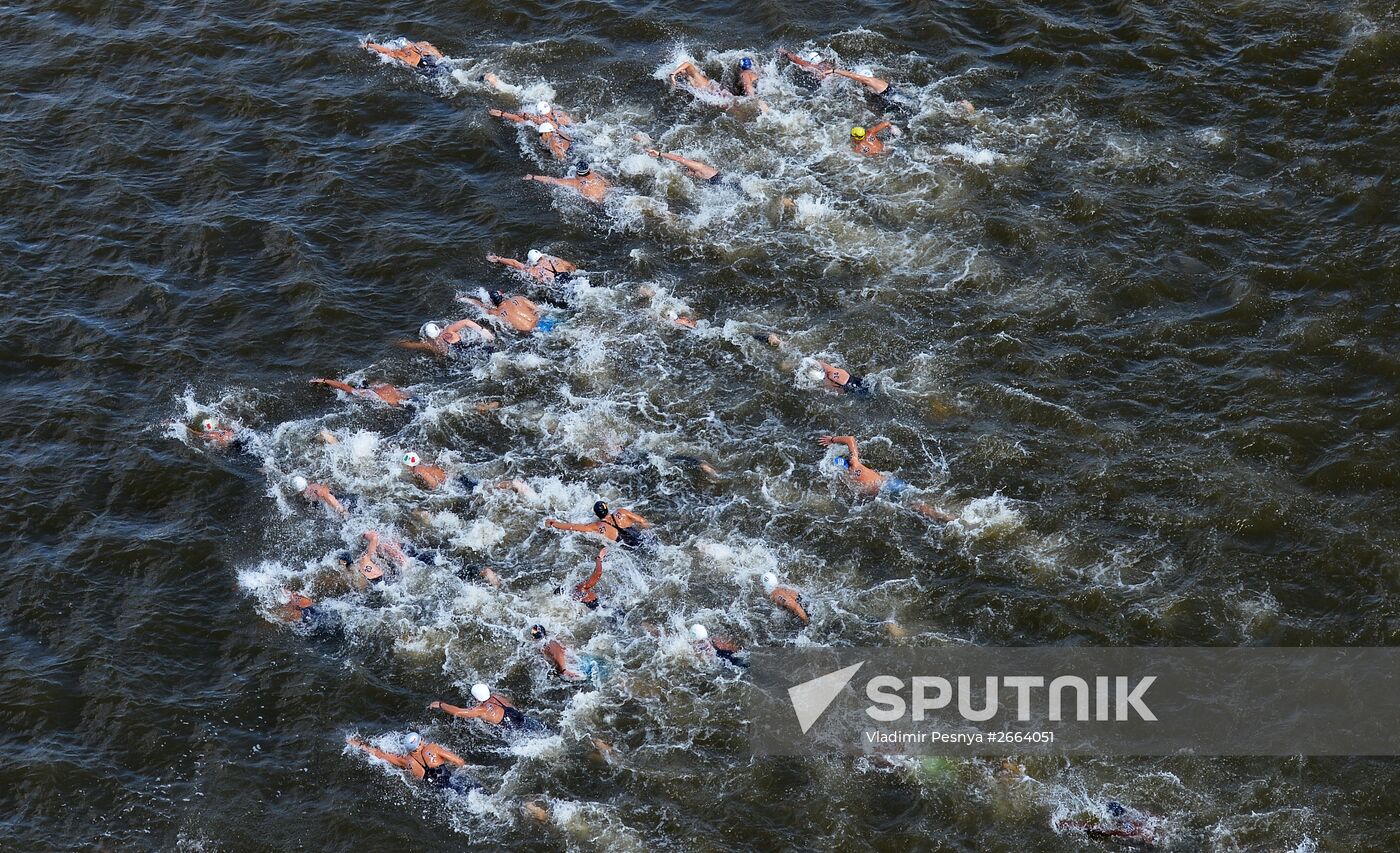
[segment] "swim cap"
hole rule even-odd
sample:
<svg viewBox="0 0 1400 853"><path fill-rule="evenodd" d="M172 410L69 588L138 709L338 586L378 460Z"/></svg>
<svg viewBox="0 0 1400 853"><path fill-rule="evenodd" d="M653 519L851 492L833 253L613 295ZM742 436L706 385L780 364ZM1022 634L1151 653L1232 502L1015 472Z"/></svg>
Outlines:
<svg viewBox="0 0 1400 853"><path fill-rule="evenodd" d="M861 126L856 126L851 128L850 135L853 139L862 140L866 137L867 133L865 128Z"/></svg>
<svg viewBox="0 0 1400 853"><path fill-rule="evenodd" d="M506 300L505 294L502 291L494 290L489 292L490 299L493 303L498 306Z"/></svg>
<svg viewBox="0 0 1400 853"><path fill-rule="evenodd" d="M607 502L602 500L595 502L593 508L596 516L601 519L605 518L609 512L609 506Z"/></svg>
<svg viewBox="0 0 1400 853"><path fill-rule="evenodd" d="M777 576L771 572L767 572L762 575L761 581L765 588L770 590L776 587L778 582Z"/></svg>
<svg viewBox="0 0 1400 853"><path fill-rule="evenodd" d="M708 631L702 624L696 623L691 626L691 635L697 640L704 640L708 639Z"/></svg>
<svg viewBox="0 0 1400 853"><path fill-rule="evenodd" d="M538 132L542 135L554 132L556 128L551 122L543 122L538 127Z"/></svg>
<svg viewBox="0 0 1400 853"><path fill-rule="evenodd" d="M300 475L296 475L291 479L290 484L293 490L299 492L305 491L308 488L309 484L306 478Z"/></svg>
<svg viewBox="0 0 1400 853"><path fill-rule="evenodd" d="M544 254L536 249L530 249L527 254L527 261L529 265L534 265L538 263Z"/></svg>
<svg viewBox="0 0 1400 853"><path fill-rule="evenodd" d="M411 752L416 751L422 744L422 738L420 734L416 732L409 732L403 739L404 746Z"/></svg>
<svg viewBox="0 0 1400 853"><path fill-rule="evenodd" d="M441 333L441 329L435 322L428 322L423 325L420 330L420 335L434 341Z"/></svg>
<svg viewBox="0 0 1400 853"><path fill-rule="evenodd" d="M587 176L591 174L591 169L588 163L584 162L579 162L575 167L575 172L577 176Z"/></svg>
<svg viewBox="0 0 1400 853"><path fill-rule="evenodd" d="M417 454L412 452L409 452L404 454L402 461L405 466L410 467L414 467L418 465L420 460Z"/></svg>
<svg viewBox="0 0 1400 853"><path fill-rule="evenodd" d="M549 115L551 112L551 105L546 101L540 101L535 105L536 113L540 115Z"/></svg>
<svg viewBox="0 0 1400 853"><path fill-rule="evenodd" d="M201 425L203 431L208 432L214 431L216 428L216 424L214 420L210 419L205 419Z"/></svg>
<svg viewBox="0 0 1400 853"><path fill-rule="evenodd" d="M808 368L805 374L808 379L814 382L823 381L826 377L826 373L820 366L813 366Z"/></svg>
<svg viewBox="0 0 1400 853"><path fill-rule="evenodd" d="M832 459L832 464L838 467L849 468L849 460L843 456L837 456Z"/></svg>
<svg viewBox="0 0 1400 853"><path fill-rule="evenodd" d="M808 53L807 60L810 62L816 64L820 63L822 59L821 55L817 51L813 51Z"/></svg>
<svg viewBox="0 0 1400 853"><path fill-rule="evenodd" d="M740 67L744 70L750 70L753 64L751 59L747 57L741 58Z"/></svg>
<svg viewBox="0 0 1400 853"><path fill-rule="evenodd" d="M491 692L489 687L483 683L475 683L471 689L472 696L479 702L485 702L490 698Z"/></svg>
<svg viewBox="0 0 1400 853"><path fill-rule="evenodd" d="M531 626L529 630L532 638L536 640L543 639L546 635L546 629L541 625L536 624Z"/></svg>

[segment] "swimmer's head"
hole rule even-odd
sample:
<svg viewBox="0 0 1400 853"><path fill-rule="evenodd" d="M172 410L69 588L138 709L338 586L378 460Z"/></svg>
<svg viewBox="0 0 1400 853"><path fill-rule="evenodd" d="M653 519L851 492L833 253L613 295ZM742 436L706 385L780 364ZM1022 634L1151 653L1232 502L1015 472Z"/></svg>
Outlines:
<svg viewBox="0 0 1400 853"><path fill-rule="evenodd" d="M411 731L405 735L403 742L406 749L411 752L416 751L422 746L422 738L419 733Z"/></svg>
<svg viewBox="0 0 1400 853"><path fill-rule="evenodd" d="M690 631L693 638L700 641L708 640L708 632L705 626L698 623L696 623L691 626Z"/></svg>
<svg viewBox="0 0 1400 853"><path fill-rule="evenodd" d="M536 249L530 249L527 254L527 263L532 266L539 263L543 256L542 252Z"/></svg>
<svg viewBox="0 0 1400 853"><path fill-rule="evenodd" d="M1111 801L1107 804L1107 808L1111 815L1115 817L1121 817L1125 814L1126 810L1121 804L1115 801Z"/></svg>
<svg viewBox="0 0 1400 853"><path fill-rule="evenodd" d="M745 57L741 59L740 65L741 69L746 70L751 70L753 66L752 58Z"/></svg>
<svg viewBox="0 0 1400 853"><path fill-rule="evenodd" d="M844 468L849 468L850 463L848 458L844 456L837 456L832 459L832 464L837 467Z"/></svg>
<svg viewBox="0 0 1400 853"><path fill-rule="evenodd" d="M309 482L304 476L296 475L291 478L290 483L291 488L297 492L304 492L309 486Z"/></svg>
<svg viewBox="0 0 1400 853"><path fill-rule="evenodd" d="M851 128L850 133L851 138L858 141L866 139L867 132L865 128L861 126L855 126Z"/></svg>
<svg viewBox="0 0 1400 853"><path fill-rule="evenodd" d="M499 306L507 299L505 295L502 291L494 290L488 293L493 304Z"/></svg>
<svg viewBox="0 0 1400 853"><path fill-rule="evenodd" d="M556 128L551 122L543 122L538 127L539 134L544 135L554 132Z"/></svg>
<svg viewBox="0 0 1400 853"><path fill-rule="evenodd" d="M776 587L778 583L778 579L775 573L767 572L762 575L761 580L762 584L767 591L772 592Z"/></svg>
<svg viewBox="0 0 1400 853"><path fill-rule="evenodd" d="M546 629L542 625L536 624L531 626L529 630L531 638L535 640L539 640L544 639L547 635Z"/></svg>
<svg viewBox="0 0 1400 853"><path fill-rule="evenodd" d="M410 468L418 466L421 460L417 454L413 452L406 452L402 458L402 462L405 466Z"/></svg>
<svg viewBox="0 0 1400 853"><path fill-rule="evenodd" d="M216 430L217 426L215 421L211 419L205 419L201 425L203 432L212 432Z"/></svg>
<svg viewBox="0 0 1400 853"><path fill-rule="evenodd" d="M599 500L593 505L593 510L599 519L603 519L607 517L609 513L609 504L605 501Z"/></svg>
<svg viewBox="0 0 1400 853"><path fill-rule="evenodd" d="M806 57L807 61L814 64L818 64L822 62L822 57L817 51L812 51Z"/></svg>
<svg viewBox="0 0 1400 853"><path fill-rule="evenodd" d="M591 175L591 166L586 162L578 162L575 167L575 175L579 177L586 177Z"/></svg>
<svg viewBox="0 0 1400 853"><path fill-rule="evenodd" d="M536 113L543 116L550 115L552 111L551 106L547 101L539 101L535 106Z"/></svg>
<svg viewBox="0 0 1400 853"><path fill-rule="evenodd" d="M826 373L820 366L814 365L806 370L804 375L809 381L816 382L822 382L826 377Z"/></svg>
<svg viewBox="0 0 1400 853"><path fill-rule="evenodd" d="M434 322L429 321L420 328L420 335L429 340L435 340L441 335L442 329Z"/></svg>
<svg viewBox="0 0 1400 853"><path fill-rule="evenodd" d="M472 696L479 702L485 702L490 698L491 692L489 687L484 683L475 683L471 689Z"/></svg>

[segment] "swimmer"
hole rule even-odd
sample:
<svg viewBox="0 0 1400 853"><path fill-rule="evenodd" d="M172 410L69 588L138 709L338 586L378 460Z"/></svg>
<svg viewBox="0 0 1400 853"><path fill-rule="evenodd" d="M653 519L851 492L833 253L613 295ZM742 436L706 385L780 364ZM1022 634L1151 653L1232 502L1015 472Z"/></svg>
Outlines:
<svg viewBox="0 0 1400 853"><path fill-rule="evenodd" d="M861 394L869 393L870 389L867 385L863 377L853 375L846 370L819 359L812 358L814 364L805 371L806 378L813 383L820 383L828 390ZM771 333L765 336L761 334L755 335L758 340L763 341L776 348L784 346L786 342L776 334Z"/></svg>
<svg viewBox="0 0 1400 853"><path fill-rule="evenodd" d="M703 182L712 185L718 185L722 183L723 177L720 170L700 161L687 158L677 154L666 152L661 152L653 148L644 148L645 153L654 158L669 160L677 163L686 168L694 177ZM633 137L640 142L645 142L644 138L639 134Z"/></svg>
<svg viewBox="0 0 1400 853"><path fill-rule="evenodd" d="M831 74L852 80L864 86L872 93L876 95L886 95L891 94L890 83L884 79L864 75L838 68L832 68Z"/></svg>
<svg viewBox="0 0 1400 853"><path fill-rule="evenodd" d="M835 71L835 64L828 60L823 60L819 53L811 52L804 58L790 51L783 50L779 52L800 69L812 75L818 81L823 80Z"/></svg>
<svg viewBox="0 0 1400 853"><path fill-rule="evenodd" d="M233 428L219 425L215 420L207 418L202 421L199 432L186 425L186 429L193 435L201 439L209 445L218 449L226 449L231 446L237 446L236 432Z"/></svg>
<svg viewBox="0 0 1400 853"><path fill-rule="evenodd" d="M475 790L482 790L480 785L468 778L455 774L453 769L467 766L465 760L453 752L438 744L426 742L417 732L411 732L403 739L407 754L396 754L383 751L354 738L348 738L345 743L397 768L408 771L417 780L424 781L437 788L465 794Z"/></svg>
<svg viewBox="0 0 1400 853"><path fill-rule="evenodd" d="M890 121L881 121L868 129L861 126L852 127L850 133L852 151L867 156L875 156L885 153L885 144L877 136L888 129L892 135L898 136L900 132Z"/></svg>
<svg viewBox="0 0 1400 853"><path fill-rule="evenodd" d="M349 512L325 484L311 483L303 476L295 475L291 479L289 484L293 492L297 493L309 503L321 503L333 510L342 517L349 517Z"/></svg>
<svg viewBox="0 0 1400 853"><path fill-rule="evenodd" d="M668 307L662 313L665 319L675 325L688 330L694 330L698 328L699 321L687 311L683 312L673 307ZM647 285L641 285L637 292L639 296L654 300L658 295L655 289Z"/></svg>
<svg viewBox="0 0 1400 853"><path fill-rule="evenodd" d="M535 641L540 652L553 665L556 675L567 680L581 680L583 675L567 666L568 649L556 639L550 638L542 625L536 624L529 629L531 639Z"/></svg>
<svg viewBox="0 0 1400 853"><path fill-rule="evenodd" d="M459 301L476 306L493 318L504 323L518 332L527 333L535 331L541 324L539 309L531 300L519 295L507 297L500 291L492 291L489 295L490 304L480 298L465 296L459 297Z"/></svg>
<svg viewBox="0 0 1400 853"><path fill-rule="evenodd" d="M378 400L392 407L397 407L413 400L411 395L389 384L381 383L358 389L351 386L344 382L326 378L310 379L310 384L329 387L349 395L374 400Z"/></svg>
<svg viewBox="0 0 1400 853"><path fill-rule="evenodd" d="M593 173L588 163L577 163L574 172L574 177L560 178L529 174L523 176L522 180L531 181L568 188L576 191L588 200L596 204L602 204L608 191L613 187L608 181Z"/></svg>
<svg viewBox="0 0 1400 853"><path fill-rule="evenodd" d="M1150 820L1147 816L1135 811L1131 812L1117 801L1111 801L1106 805L1111 819L1104 819L1098 815L1090 814L1083 818L1057 820L1053 825L1056 830L1070 829L1079 831L1092 838L1112 839L1134 846L1151 846L1155 840L1155 835L1149 824Z"/></svg>
<svg viewBox="0 0 1400 853"><path fill-rule="evenodd" d="M533 111L524 111L524 116L533 123L537 123L548 120L561 127L573 124L573 120L570 115L553 107L549 102L541 100L536 103ZM479 77L480 81L486 83L499 92L506 92L513 87L509 87L494 72L487 72Z"/></svg>
<svg viewBox="0 0 1400 853"><path fill-rule="evenodd" d="M439 488L447 482L447 476L445 470L441 467L424 463L416 453L408 452L402 456L402 463L422 486L431 491Z"/></svg>
<svg viewBox="0 0 1400 853"><path fill-rule="evenodd" d="M621 508L612 512L607 502L600 500L594 503L593 509L599 520L595 522L577 524L564 522L554 519L546 520L545 525L553 529L572 532L592 533L603 537L609 541L620 541L625 547L634 548L643 544L642 530L649 529L652 525L647 519L627 508Z"/></svg>
<svg viewBox="0 0 1400 853"><path fill-rule="evenodd" d="M350 573L350 577L356 588L362 591L373 585L383 585L386 581L385 571L375 559L380 558L394 562L400 568L406 568L409 564L409 559L398 546L383 540L377 531L370 530L364 533L365 549L360 557L356 561Z"/></svg>
<svg viewBox="0 0 1400 853"><path fill-rule="evenodd" d="M757 87L759 76L752 59L744 56L740 61L738 79L740 91L745 97L754 97L757 93Z"/></svg>
<svg viewBox="0 0 1400 853"><path fill-rule="evenodd" d="M311 631L330 626L333 622L332 615L316 605L314 600L303 594L288 590L284 590L289 599L282 607L281 616L285 621L300 624Z"/></svg>
<svg viewBox="0 0 1400 853"><path fill-rule="evenodd" d="M800 595L796 589L779 584L777 576L769 571L762 576L761 581L766 592L773 603L779 607L788 611L798 619L804 626L810 623L809 617L802 604Z"/></svg>
<svg viewBox="0 0 1400 853"><path fill-rule="evenodd" d="M603 570L603 560L607 553L607 547L601 547L596 557L594 570L586 580L574 586L572 593L573 598L581 603L590 610L596 610L600 604L597 593L593 590L601 578Z"/></svg>
<svg viewBox="0 0 1400 853"><path fill-rule="evenodd" d="M742 651L741 647L729 640L720 638L711 638L706 627L699 623L692 625L690 630L697 652L704 657L713 655L730 664L737 667L747 667L748 663L737 658Z"/></svg>
<svg viewBox="0 0 1400 853"><path fill-rule="evenodd" d="M895 497L910 488L907 483L892 475L883 474L861 463L856 441L852 436L834 436L824 435L817 440L824 448L840 444L848 449L848 457L836 457L832 462L845 470L845 478L859 492L871 497L884 493ZM953 521L954 517L920 501L915 501L910 506L916 511L932 520L946 522Z"/></svg>
<svg viewBox="0 0 1400 853"><path fill-rule="evenodd" d="M425 323L420 330L421 341L402 341L397 344L400 348L422 351L444 358L457 347L467 345L467 341L462 337L461 330L470 328L478 334L484 342L490 343L495 341L495 335L472 320L463 318L443 328L434 322Z"/></svg>
<svg viewBox="0 0 1400 853"><path fill-rule="evenodd" d="M719 83L710 79L691 62L686 61L677 66L668 76L673 88L681 85L678 77L684 77L686 84L698 93L704 93L720 99L727 104L732 101L733 95Z"/></svg>
<svg viewBox="0 0 1400 853"><path fill-rule="evenodd" d="M526 116L507 113L497 109L489 109L489 114L494 117L501 118L519 125L534 125L542 143L551 152L555 159L562 162L567 159L567 153L573 141L551 122L546 120L537 122Z"/></svg>
<svg viewBox="0 0 1400 853"><path fill-rule="evenodd" d="M498 726L525 731L546 731L547 727L541 722L520 712L505 696L494 692L484 683L476 683L471 690L472 695L479 704L471 708L462 708L439 701L435 701L428 705L429 709L441 711L462 719L481 719L493 726Z"/></svg>
<svg viewBox="0 0 1400 853"><path fill-rule="evenodd" d="M427 76L450 70L442 53L435 47L426 41L406 43L403 47L394 48L387 45L366 40L360 45L366 49L388 57Z"/></svg>
<svg viewBox="0 0 1400 853"><path fill-rule="evenodd" d="M555 256L546 254L536 249L529 249L525 262L492 254L486 256L486 261L509 267L529 276L543 283L566 283L579 271L575 264Z"/></svg>

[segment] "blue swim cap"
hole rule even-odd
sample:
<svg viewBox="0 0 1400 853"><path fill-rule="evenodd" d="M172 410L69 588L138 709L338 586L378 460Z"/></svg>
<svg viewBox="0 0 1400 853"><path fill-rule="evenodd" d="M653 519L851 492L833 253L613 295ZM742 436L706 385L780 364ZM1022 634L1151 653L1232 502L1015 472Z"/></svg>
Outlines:
<svg viewBox="0 0 1400 853"><path fill-rule="evenodd" d="M837 456L832 459L832 464L838 467L849 468L849 460L844 456Z"/></svg>
<svg viewBox="0 0 1400 853"><path fill-rule="evenodd" d="M753 64L751 59L747 57L741 59L740 67L745 70L750 70Z"/></svg>

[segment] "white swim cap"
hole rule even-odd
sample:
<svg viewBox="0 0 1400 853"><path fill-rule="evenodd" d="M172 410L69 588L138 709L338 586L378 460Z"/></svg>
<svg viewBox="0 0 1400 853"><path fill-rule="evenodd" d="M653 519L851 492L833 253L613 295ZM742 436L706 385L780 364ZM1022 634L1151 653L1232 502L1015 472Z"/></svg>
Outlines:
<svg viewBox="0 0 1400 853"><path fill-rule="evenodd" d="M292 477L290 484L293 490L297 492L305 491L308 488L309 484L306 478L300 475L297 475Z"/></svg>
<svg viewBox="0 0 1400 853"><path fill-rule="evenodd" d="M551 122L543 122L538 127L538 132L542 135L554 132L556 128Z"/></svg>
<svg viewBox="0 0 1400 853"><path fill-rule="evenodd" d="M484 683L475 683L471 689L471 694L478 702L485 702L490 698L491 692L489 687Z"/></svg>
<svg viewBox="0 0 1400 853"><path fill-rule="evenodd" d="M805 375L810 380L814 382L823 381L826 377L825 371L819 366L813 366L808 368Z"/></svg>
<svg viewBox="0 0 1400 853"><path fill-rule="evenodd" d="M420 328L420 334L430 340L435 340L441 333L441 329L435 322L427 322Z"/></svg>
<svg viewBox="0 0 1400 853"><path fill-rule="evenodd" d="M216 430L216 424L214 420L210 419L205 419L202 423L202 429L207 432Z"/></svg>
<svg viewBox="0 0 1400 853"><path fill-rule="evenodd" d="M807 59L810 63L819 64L822 60L821 56L817 51L813 51L808 54Z"/></svg>
<svg viewBox="0 0 1400 853"><path fill-rule="evenodd" d="M403 739L404 746L409 752L416 751L422 744L422 738L420 734L416 732L409 732Z"/></svg>
<svg viewBox="0 0 1400 853"><path fill-rule="evenodd" d="M540 101L535 105L536 113L539 115L549 115L551 112L551 105L546 101Z"/></svg>
<svg viewBox="0 0 1400 853"><path fill-rule="evenodd" d="M776 587L778 583L778 578L773 572L763 573L761 580L765 588L770 590Z"/></svg>
<svg viewBox="0 0 1400 853"><path fill-rule="evenodd" d="M419 464L420 460L417 454L412 452L408 452L403 455L402 461L405 466L414 467Z"/></svg>
<svg viewBox="0 0 1400 853"><path fill-rule="evenodd" d="M536 249L530 249L527 254L527 261L530 265L534 265L538 263L544 254Z"/></svg>
<svg viewBox="0 0 1400 853"><path fill-rule="evenodd" d="M708 639L708 631L702 624L696 623L691 626L691 633L694 638L702 641Z"/></svg>

